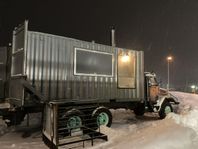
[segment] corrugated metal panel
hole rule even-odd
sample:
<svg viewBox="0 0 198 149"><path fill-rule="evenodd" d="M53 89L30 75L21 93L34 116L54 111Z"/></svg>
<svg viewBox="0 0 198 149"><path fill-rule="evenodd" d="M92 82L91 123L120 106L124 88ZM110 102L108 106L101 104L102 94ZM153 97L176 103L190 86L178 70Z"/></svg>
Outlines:
<svg viewBox="0 0 198 149"><path fill-rule="evenodd" d="M7 48L5 47L0 47L0 63L2 64L6 64L7 58Z"/></svg>
<svg viewBox="0 0 198 149"><path fill-rule="evenodd" d="M12 54L12 60L11 75L14 76L22 75L24 74L23 70L24 72L24 64L25 60L24 49L26 38L25 39L26 30L23 28L25 28L25 24L17 28L13 31L13 37Z"/></svg>
<svg viewBox="0 0 198 149"><path fill-rule="evenodd" d="M27 45L26 49L27 55L27 68L26 72L27 78L36 89L46 96L49 100L54 99L59 99L63 98L76 99L116 99L124 100L127 99L136 100L143 99L144 95L143 92L144 90L143 85L143 53L136 51L136 89L117 89L117 52L118 48L87 42L68 38L41 33L28 31ZM74 76L74 49L75 47L87 49L97 51L112 53L114 56L114 77L94 76Z"/></svg>
<svg viewBox="0 0 198 149"><path fill-rule="evenodd" d="M5 47L0 47L0 98L4 98L4 91L6 79L6 69L7 55L7 48Z"/></svg>
<svg viewBox="0 0 198 149"><path fill-rule="evenodd" d="M4 85L3 80L0 79L0 99L3 99L4 97Z"/></svg>
<svg viewBox="0 0 198 149"><path fill-rule="evenodd" d="M0 47L0 79L4 81L6 80L6 68L7 54L7 48L3 47Z"/></svg>

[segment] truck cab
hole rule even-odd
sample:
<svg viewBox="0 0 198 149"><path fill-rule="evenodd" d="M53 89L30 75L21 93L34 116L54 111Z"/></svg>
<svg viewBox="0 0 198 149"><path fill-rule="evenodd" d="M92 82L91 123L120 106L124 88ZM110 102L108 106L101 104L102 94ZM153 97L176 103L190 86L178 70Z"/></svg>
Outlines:
<svg viewBox="0 0 198 149"><path fill-rule="evenodd" d="M159 84L157 80L156 74L152 72L146 72L144 73L145 79L145 109L151 112L158 112L160 117L161 118L165 118L165 117L168 113L173 112L173 108L172 105L175 104L179 104L178 99L165 89L160 88Z"/></svg>
<svg viewBox="0 0 198 149"><path fill-rule="evenodd" d="M151 103L156 103L156 102L158 98L159 92L160 92L159 83L157 82L156 75L157 74L153 73L146 72L145 75L145 95L147 99L147 101L149 101Z"/></svg>

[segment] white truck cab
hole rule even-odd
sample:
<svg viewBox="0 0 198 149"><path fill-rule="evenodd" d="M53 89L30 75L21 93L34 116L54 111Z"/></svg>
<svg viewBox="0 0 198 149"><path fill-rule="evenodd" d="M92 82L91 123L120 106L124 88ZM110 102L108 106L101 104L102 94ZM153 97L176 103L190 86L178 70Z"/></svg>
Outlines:
<svg viewBox="0 0 198 149"><path fill-rule="evenodd" d="M158 112L160 117L161 118L165 118L165 117L168 113L173 112L172 104L179 104L178 99L174 96L168 91L159 87L159 83L157 82L156 75L155 73L145 72L145 105L148 110L152 112Z"/></svg>

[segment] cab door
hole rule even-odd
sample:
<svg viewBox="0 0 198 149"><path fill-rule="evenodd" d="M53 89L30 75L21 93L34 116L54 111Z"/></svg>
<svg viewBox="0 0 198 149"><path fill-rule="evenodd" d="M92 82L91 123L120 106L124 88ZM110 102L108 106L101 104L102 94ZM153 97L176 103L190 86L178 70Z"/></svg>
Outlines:
<svg viewBox="0 0 198 149"><path fill-rule="evenodd" d="M155 103L157 101L159 93L159 86L157 82L155 77L153 76L149 76L148 79L148 94L149 100L151 103Z"/></svg>

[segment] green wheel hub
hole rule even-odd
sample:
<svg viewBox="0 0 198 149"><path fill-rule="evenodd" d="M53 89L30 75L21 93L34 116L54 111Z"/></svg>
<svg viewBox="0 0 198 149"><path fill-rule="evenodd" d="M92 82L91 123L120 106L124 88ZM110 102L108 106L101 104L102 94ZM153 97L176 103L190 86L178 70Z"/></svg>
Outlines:
<svg viewBox="0 0 198 149"><path fill-rule="evenodd" d="M172 112L171 107L170 106L166 106L165 109L165 113L166 115L171 112Z"/></svg>
<svg viewBox="0 0 198 149"><path fill-rule="evenodd" d="M80 128L82 124L82 121L80 117L78 116L73 116L69 118L67 122L67 126L69 129L73 129Z"/></svg>
<svg viewBox="0 0 198 149"><path fill-rule="evenodd" d="M98 115L97 120L97 124L98 126L102 125L106 125L105 126L109 123L109 117L107 113L103 112L102 112Z"/></svg>

